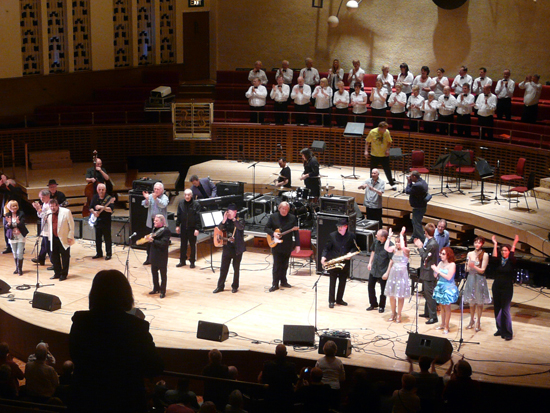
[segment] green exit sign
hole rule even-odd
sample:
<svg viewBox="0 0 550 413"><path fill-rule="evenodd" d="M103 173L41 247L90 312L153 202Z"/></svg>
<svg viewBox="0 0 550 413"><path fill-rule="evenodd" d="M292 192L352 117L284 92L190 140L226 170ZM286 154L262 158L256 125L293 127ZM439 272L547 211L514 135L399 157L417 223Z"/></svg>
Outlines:
<svg viewBox="0 0 550 413"><path fill-rule="evenodd" d="M190 8L193 7L204 7L204 0L188 0L188 5Z"/></svg>

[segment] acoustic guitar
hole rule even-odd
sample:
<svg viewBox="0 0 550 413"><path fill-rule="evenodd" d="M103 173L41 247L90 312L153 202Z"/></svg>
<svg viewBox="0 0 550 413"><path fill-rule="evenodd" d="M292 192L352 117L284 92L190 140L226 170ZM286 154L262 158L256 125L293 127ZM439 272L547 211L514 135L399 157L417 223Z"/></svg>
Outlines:
<svg viewBox="0 0 550 413"><path fill-rule="evenodd" d="M234 237L228 237L226 231L221 230L217 227L214 228L213 238L213 242L215 247L222 247L227 244L228 241L233 242L234 241Z"/></svg>
<svg viewBox="0 0 550 413"><path fill-rule="evenodd" d="M276 229L273 234L278 233L280 234L280 238L269 236L271 235L267 234L267 241L270 248L274 248L275 247L279 244L283 243L282 237L287 234L291 232L299 230L299 229L298 225L294 227L281 233L281 229Z"/></svg>

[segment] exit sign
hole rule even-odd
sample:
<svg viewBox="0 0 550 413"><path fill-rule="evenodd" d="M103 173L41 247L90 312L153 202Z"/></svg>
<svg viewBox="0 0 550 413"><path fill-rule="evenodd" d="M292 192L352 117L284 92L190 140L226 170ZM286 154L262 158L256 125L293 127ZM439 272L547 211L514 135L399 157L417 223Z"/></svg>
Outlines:
<svg viewBox="0 0 550 413"><path fill-rule="evenodd" d="M190 8L193 7L204 7L204 0L188 0L188 5Z"/></svg>

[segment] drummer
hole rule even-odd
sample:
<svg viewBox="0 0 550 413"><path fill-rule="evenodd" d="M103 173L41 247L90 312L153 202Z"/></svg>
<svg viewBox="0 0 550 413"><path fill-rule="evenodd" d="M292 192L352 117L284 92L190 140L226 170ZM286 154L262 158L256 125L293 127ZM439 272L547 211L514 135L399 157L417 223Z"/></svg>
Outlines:
<svg viewBox="0 0 550 413"><path fill-rule="evenodd" d="M281 157L278 161L279 166L282 168L277 179L275 183L276 186L281 188L281 191L279 191L279 198L283 193L285 191L290 190L291 186L291 168L287 165L287 161L285 157Z"/></svg>
<svg viewBox="0 0 550 413"><path fill-rule="evenodd" d="M299 179L304 181L305 185L309 190L309 196L317 199L320 195L320 190L321 184L319 170L319 164L317 160L313 155L312 151L308 148L305 148L300 151L302 158L304 166L304 171Z"/></svg>

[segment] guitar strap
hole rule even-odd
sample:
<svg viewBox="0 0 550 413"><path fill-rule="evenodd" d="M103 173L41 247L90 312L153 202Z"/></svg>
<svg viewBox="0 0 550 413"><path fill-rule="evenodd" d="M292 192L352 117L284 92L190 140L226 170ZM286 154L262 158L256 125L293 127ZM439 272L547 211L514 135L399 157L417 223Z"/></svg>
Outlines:
<svg viewBox="0 0 550 413"><path fill-rule="evenodd" d="M105 197L103 201L101 202L101 206L105 206L107 204L111 201L112 196L108 195L109 196Z"/></svg>

